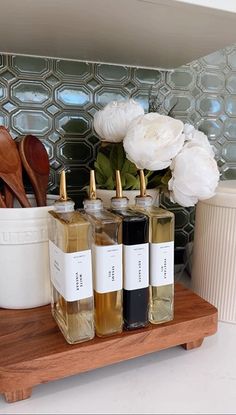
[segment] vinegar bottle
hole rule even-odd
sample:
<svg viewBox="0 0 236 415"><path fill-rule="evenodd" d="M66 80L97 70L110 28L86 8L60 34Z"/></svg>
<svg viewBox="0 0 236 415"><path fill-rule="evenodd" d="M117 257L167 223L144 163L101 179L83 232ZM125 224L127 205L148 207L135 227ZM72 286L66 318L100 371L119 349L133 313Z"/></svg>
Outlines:
<svg viewBox="0 0 236 415"><path fill-rule="evenodd" d="M149 317L149 321L154 324L157 324L169 321L173 319L174 307L174 214L171 212L164 209L153 206L152 196L146 195L146 188L144 174L142 170L140 172L140 196L136 196L136 201L135 210L147 214L150 220L149 232L150 252L150 296Z"/></svg>
<svg viewBox="0 0 236 415"><path fill-rule="evenodd" d="M128 330L145 327L148 323L149 289L149 263L148 240L148 232L149 220L147 216L142 213L136 213L128 208L128 199L122 196L122 190L120 173L117 169L116 174L116 197L111 199L111 210L122 218L122 222L123 262L123 279L124 283L123 296L123 308L124 328Z"/></svg>
<svg viewBox="0 0 236 415"><path fill-rule="evenodd" d="M119 217L104 209L101 200L96 198L96 188L94 172L93 169L90 174L90 184L89 199L84 201L85 217L91 222L92 226L93 246L92 244L93 264L94 292L95 304L95 325L96 335L100 337L110 336L122 332L123 327L122 304L122 222Z"/></svg>
<svg viewBox="0 0 236 415"><path fill-rule="evenodd" d="M67 342L71 344L77 343L89 340L93 338L95 334L94 327L94 306L92 280L91 247L91 225L80 213L74 210L74 202L67 197L66 189L65 172L62 172L61 176L60 191L60 198L55 202L54 206L55 210L49 212L49 243L50 263L52 290L52 314Z"/></svg>

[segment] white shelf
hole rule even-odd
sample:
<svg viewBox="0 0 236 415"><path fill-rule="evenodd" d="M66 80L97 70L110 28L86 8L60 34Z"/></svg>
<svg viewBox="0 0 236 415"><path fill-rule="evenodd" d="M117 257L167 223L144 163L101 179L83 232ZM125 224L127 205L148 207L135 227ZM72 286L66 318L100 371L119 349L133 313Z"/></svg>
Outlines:
<svg viewBox="0 0 236 415"><path fill-rule="evenodd" d="M187 1L165 0L19 0L0 0L1 16L0 35L1 41L0 52L47 56L148 67L174 68L236 42L236 33L235 29L236 19L236 8L230 0L223 1L191 0Z"/></svg>

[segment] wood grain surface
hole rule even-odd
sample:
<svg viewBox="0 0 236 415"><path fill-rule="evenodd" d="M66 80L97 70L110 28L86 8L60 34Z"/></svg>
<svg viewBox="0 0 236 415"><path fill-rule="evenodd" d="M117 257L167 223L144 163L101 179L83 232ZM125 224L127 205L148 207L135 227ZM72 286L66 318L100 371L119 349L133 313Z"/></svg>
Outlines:
<svg viewBox="0 0 236 415"><path fill-rule="evenodd" d="M7 130L4 126L0 126L0 176L3 180L10 188L17 198L22 206L23 207L31 207L26 195L23 183L22 176L22 168L20 156L18 152L17 145Z"/></svg>
<svg viewBox="0 0 236 415"><path fill-rule="evenodd" d="M29 178L34 191L37 203L37 206L46 206L46 197L48 185L50 168L48 155L46 149L41 141L36 137L32 135L27 135L17 139L18 147L19 152L22 164Z"/></svg>
<svg viewBox="0 0 236 415"><path fill-rule="evenodd" d="M217 309L197 295L180 284L176 284L175 291L174 321L158 325L150 325L146 328L102 339L96 337L91 341L75 345L68 345L51 316L50 306L46 306L24 310L14 310L0 309L0 393L4 394L7 401L12 402L30 397L32 386L69 376L157 351L180 345L188 350L201 345L204 337L214 334L217 330Z"/></svg>

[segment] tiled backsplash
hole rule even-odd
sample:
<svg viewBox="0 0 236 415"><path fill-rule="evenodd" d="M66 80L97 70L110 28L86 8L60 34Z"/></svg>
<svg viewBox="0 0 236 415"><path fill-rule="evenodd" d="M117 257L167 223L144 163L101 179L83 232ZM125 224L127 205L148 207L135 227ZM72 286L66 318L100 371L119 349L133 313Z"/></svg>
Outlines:
<svg viewBox="0 0 236 415"><path fill-rule="evenodd" d="M221 174L221 179L236 179L236 45L222 50L218 51L182 67L178 68L172 72L165 72L165 85L157 84L153 86L150 95L150 111L156 111L161 103L161 113L166 113L175 103L175 107L172 113L174 117L190 123L207 135L215 150L216 158ZM175 242L181 253L187 242L193 240L194 222L194 208L185 209L179 207L177 208L165 198L163 205L175 212L176 222Z"/></svg>
<svg viewBox="0 0 236 415"><path fill-rule="evenodd" d="M123 99L132 96L142 103L146 111L148 111L148 99L151 85L161 79L164 83L165 73L159 71L91 63L20 56L1 55L0 60L0 123L10 128L13 137L27 133L31 133L42 139L47 148L51 163L50 192L57 191L60 171L66 165L69 193L75 195L88 183L89 169L93 163L99 141L94 132L92 126L93 116L96 111L110 101L116 99Z"/></svg>
<svg viewBox="0 0 236 415"><path fill-rule="evenodd" d="M8 127L13 137L31 133L42 139L48 151L51 164L50 184L49 191L54 194L58 190L59 172L66 166L69 194L80 204L82 195L81 190L88 183L89 169L93 164L99 141L92 127L92 123L94 112L112 100L132 97L140 102L146 111L158 109L161 102L161 112L166 113L176 103L173 116L193 124L207 134L216 150L216 156L224 179L236 178L236 48L232 47L215 53L173 71L152 70L122 66L23 56L0 55L0 123ZM194 209L184 209L171 204L165 199L165 204L176 213L176 245L181 255L187 242L193 238Z"/></svg>

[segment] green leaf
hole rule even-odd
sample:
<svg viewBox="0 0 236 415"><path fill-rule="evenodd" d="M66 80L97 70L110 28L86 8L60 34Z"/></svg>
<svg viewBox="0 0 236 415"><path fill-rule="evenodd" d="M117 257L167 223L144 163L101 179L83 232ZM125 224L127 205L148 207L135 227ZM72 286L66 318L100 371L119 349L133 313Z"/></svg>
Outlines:
<svg viewBox="0 0 236 415"><path fill-rule="evenodd" d="M138 181L136 177L129 173L127 173L125 174L126 182L126 189L129 190L127 189L131 189L133 190L137 188L137 185Z"/></svg>
<svg viewBox="0 0 236 415"><path fill-rule="evenodd" d="M116 143L111 145L110 157L110 162L112 167L114 171L117 170L121 170L123 165L125 161L125 153L123 147L123 143Z"/></svg>
<svg viewBox="0 0 236 415"><path fill-rule="evenodd" d="M154 173L152 171L147 171L147 174L146 172L145 176L147 179Z"/></svg>
<svg viewBox="0 0 236 415"><path fill-rule="evenodd" d="M108 178L111 176L113 176L113 172L110 161L102 152L99 152L97 156L97 165L100 171L103 174Z"/></svg>
<svg viewBox="0 0 236 415"><path fill-rule="evenodd" d="M120 170L121 170L125 162L126 158L125 152L123 146L123 142L121 143L119 143L117 147L117 169Z"/></svg>
<svg viewBox="0 0 236 415"><path fill-rule="evenodd" d="M111 165L114 168L112 169L117 169L117 150L116 145L111 144L111 148L109 158Z"/></svg>
<svg viewBox="0 0 236 415"><path fill-rule="evenodd" d="M137 185L133 186L133 190L139 190L140 188L140 182L139 178L136 178L136 184Z"/></svg>
<svg viewBox="0 0 236 415"><path fill-rule="evenodd" d="M130 164L129 160L126 159L123 165L121 171L122 171L122 175L123 174L129 173L129 167L130 169L129 162Z"/></svg>
<svg viewBox="0 0 236 415"><path fill-rule="evenodd" d="M105 180L106 178L106 177L104 173L97 162L95 161L94 165L95 171L95 173L99 172L101 176L102 175L104 178Z"/></svg>
<svg viewBox="0 0 236 415"><path fill-rule="evenodd" d="M165 185L167 185L169 181L171 178L171 172L169 169L161 179L161 183Z"/></svg>
<svg viewBox="0 0 236 415"><path fill-rule="evenodd" d="M96 177L96 182L99 187L104 186L106 182L106 180L102 174L97 170L95 173Z"/></svg>
<svg viewBox="0 0 236 415"><path fill-rule="evenodd" d="M124 162L123 166L121 170L123 174L128 173L133 174L137 174L137 168L134 163L130 162L127 158Z"/></svg>
<svg viewBox="0 0 236 415"><path fill-rule="evenodd" d="M113 190L115 188L115 184L112 176L110 176L107 180L104 187L109 190Z"/></svg>
<svg viewBox="0 0 236 415"><path fill-rule="evenodd" d="M165 169L157 171L152 171L147 174L148 180L148 188L161 187L164 183L165 187L169 180L171 175L169 167ZM169 175L169 179L168 177Z"/></svg>
<svg viewBox="0 0 236 415"><path fill-rule="evenodd" d="M125 190L126 190L126 178L124 174L123 175L121 171L121 179L122 189Z"/></svg>

